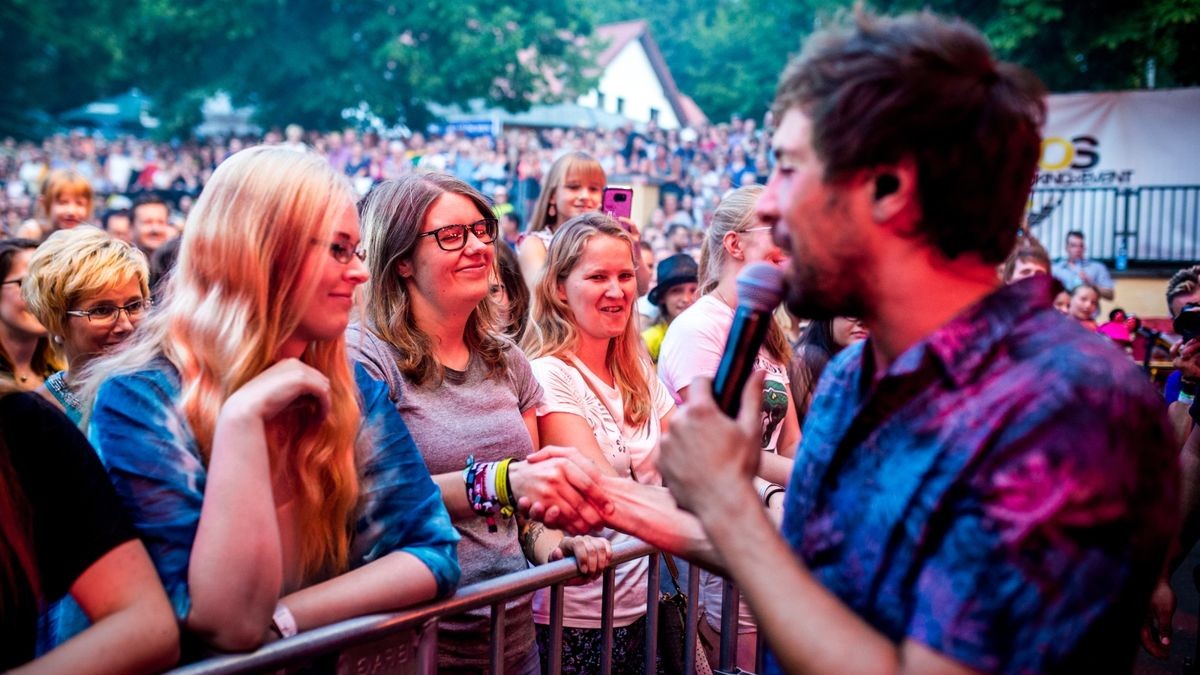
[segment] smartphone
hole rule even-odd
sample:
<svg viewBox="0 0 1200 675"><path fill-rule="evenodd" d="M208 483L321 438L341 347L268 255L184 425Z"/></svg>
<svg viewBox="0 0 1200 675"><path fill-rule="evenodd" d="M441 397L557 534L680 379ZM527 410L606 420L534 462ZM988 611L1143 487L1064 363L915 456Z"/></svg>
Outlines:
<svg viewBox="0 0 1200 675"><path fill-rule="evenodd" d="M633 191L631 187L604 187L602 195L602 211L608 215L617 218L631 218L632 212Z"/></svg>

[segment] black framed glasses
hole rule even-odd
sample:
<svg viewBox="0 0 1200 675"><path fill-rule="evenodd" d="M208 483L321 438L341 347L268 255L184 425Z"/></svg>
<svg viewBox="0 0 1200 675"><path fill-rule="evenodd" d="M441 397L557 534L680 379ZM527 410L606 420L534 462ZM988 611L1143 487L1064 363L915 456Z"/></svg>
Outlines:
<svg viewBox="0 0 1200 675"><path fill-rule="evenodd" d="M18 286L18 289L23 283L24 277L17 278L1 282L0 283L0 287L12 284Z"/></svg>
<svg viewBox="0 0 1200 675"><path fill-rule="evenodd" d="M498 231L498 220L493 218L484 218L473 223L447 225L418 235L418 237L434 237L439 247L445 251L456 251L462 249L466 244L468 230L483 244L490 244L494 242Z"/></svg>
<svg viewBox="0 0 1200 675"><path fill-rule="evenodd" d="M118 321L120 313L124 312L131 322L139 319L144 315L151 305L151 301L143 299L131 302L123 306L103 305L87 310L67 310L66 314L73 316L86 317L90 323L107 324L113 324Z"/></svg>

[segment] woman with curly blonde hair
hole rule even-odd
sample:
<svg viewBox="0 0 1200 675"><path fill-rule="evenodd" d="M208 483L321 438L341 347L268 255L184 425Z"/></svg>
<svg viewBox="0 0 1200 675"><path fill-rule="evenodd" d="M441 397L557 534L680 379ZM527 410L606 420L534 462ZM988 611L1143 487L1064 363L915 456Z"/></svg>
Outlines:
<svg viewBox="0 0 1200 675"><path fill-rule="evenodd" d="M77 424L83 414L71 373L80 373L93 358L110 351L130 337L150 306L148 261L138 249L92 226L56 231L33 253L21 291L29 310L48 331L51 339L66 359L68 367L48 377L41 392L64 411Z"/></svg>
<svg viewBox="0 0 1200 675"><path fill-rule="evenodd" d="M606 475L630 480L612 483L609 489L633 488L632 481L646 485L662 485L654 457L675 405L670 394L656 376L637 327L634 305L637 298L637 244L615 219L599 213L585 213L560 225L550 246L545 274L535 288L531 320L524 342L534 373L546 394L537 409L538 433L542 443L576 448ZM614 606L614 673L643 672L648 559L642 558L616 567ZM597 582L565 590L563 657L566 672L594 672L600 667L602 584ZM544 588L535 595L534 616L544 654L549 645L550 599ZM562 534L533 527L525 536L527 550L553 546ZM603 536L615 544L633 539L628 535L604 529Z"/></svg>
<svg viewBox="0 0 1200 675"><path fill-rule="evenodd" d="M454 533L441 500L404 425L379 384L349 363L343 340L357 286L367 280L349 185L322 158L277 148L257 147L235 154L218 167L194 207L164 302L120 353L91 363L82 396L90 408L91 437L150 551L183 627L220 650L251 650L270 636L282 637L359 614L395 609L451 592L458 578Z"/></svg>

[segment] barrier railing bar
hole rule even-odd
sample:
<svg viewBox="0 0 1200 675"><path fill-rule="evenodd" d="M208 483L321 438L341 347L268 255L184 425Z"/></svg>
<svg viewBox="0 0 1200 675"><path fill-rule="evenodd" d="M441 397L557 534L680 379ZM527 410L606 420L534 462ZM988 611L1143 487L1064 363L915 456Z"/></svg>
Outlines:
<svg viewBox="0 0 1200 675"><path fill-rule="evenodd" d="M688 601L687 606L685 632L684 673L696 673L696 653L698 637L698 623L700 619L699 604L699 587L700 581L699 570L696 565L688 565L688 588L687 595Z"/></svg>
<svg viewBox="0 0 1200 675"><path fill-rule="evenodd" d="M450 598L395 612L364 615L307 631L292 638L271 643L252 653L216 656L171 671L180 675L214 675L276 669L347 647L383 638L403 630L419 627L438 617L458 614L552 585L551 595L552 631L557 624L559 632L558 648L561 648L562 582L578 576L575 560L567 558L516 573L478 582L461 588ZM644 542L632 541L614 546L612 565L646 556L657 550ZM559 605L555 613L555 599Z"/></svg>
<svg viewBox="0 0 1200 675"><path fill-rule="evenodd" d="M492 604L490 614L491 631L490 658L491 662L489 671L491 675L504 675L504 658L506 611L507 602L502 600Z"/></svg>
<svg viewBox="0 0 1200 675"><path fill-rule="evenodd" d="M601 628L602 634L601 657L601 675L612 675L612 659L614 643L613 631L614 625L614 606L615 566L610 565L603 573L602 591Z"/></svg>
<svg viewBox="0 0 1200 675"><path fill-rule="evenodd" d="M645 652L644 673L656 673L656 664L660 589L660 554L652 553L648 559L647 605L645 639Z"/></svg>
<svg viewBox="0 0 1200 675"><path fill-rule="evenodd" d="M719 659L719 668L723 671L732 671L736 664L740 612L738 591L728 579L722 579L722 608Z"/></svg>
<svg viewBox="0 0 1200 675"><path fill-rule="evenodd" d="M550 653L548 657L548 672L552 675L561 674L562 659L563 618L564 608L564 586L560 583L551 586L550 641Z"/></svg>
<svg viewBox="0 0 1200 675"><path fill-rule="evenodd" d="M417 656L418 672L422 675L437 675L437 657L438 653L437 644L438 622L430 619L420 631L420 636L417 648Z"/></svg>

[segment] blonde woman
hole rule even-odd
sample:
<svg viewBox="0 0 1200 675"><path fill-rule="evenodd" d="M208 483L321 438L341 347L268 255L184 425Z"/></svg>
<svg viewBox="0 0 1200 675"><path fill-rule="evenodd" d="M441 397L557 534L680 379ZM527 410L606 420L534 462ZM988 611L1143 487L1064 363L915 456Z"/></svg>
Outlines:
<svg viewBox="0 0 1200 675"><path fill-rule="evenodd" d="M532 465L522 460L538 446L535 408L543 394L522 351L499 333L489 286L495 272L494 248L498 225L484 197L462 181L442 173L419 173L377 185L360 205L371 280L367 290L364 323L351 326L346 341L357 359L375 376L388 383L391 399L409 427L462 538L459 550L464 584L526 569L526 560L518 541L519 525L510 510L521 497L554 502L563 512L582 502L564 469L573 472L575 483L585 479L577 466L562 458ZM487 607L439 622L439 673L479 672L488 665L489 611ZM505 672L539 673L529 594L509 600L505 613ZM573 554L581 571L591 573L606 565L610 552L607 541L586 537L565 537L531 557L536 564ZM589 507L576 531L586 531L599 522L600 514Z"/></svg>
<svg viewBox="0 0 1200 675"><path fill-rule="evenodd" d="M605 171L597 160L589 154L574 150L563 155L554 162L543 180L542 188L532 214L529 219L527 233L519 240L518 251L521 272L532 292L542 274L550 242L559 224L583 213L599 210L607 177Z"/></svg>
<svg viewBox="0 0 1200 675"><path fill-rule="evenodd" d="M144 255L134 247L92 226L56 231L35 251L30 261L22 293L29 310L48 331L52 340L68 363L67 368L47 378L41 393L62 409L73 422L80 423L82 408L71 374L80 372L93 358L110 351L130 337L150 306L148 265Z"/></svg>
<svg viewBox="0 0 1200 675"><path fill-rule="evenodd" d="M356 615L395 609L452 592L458 578L454 533L439 496L406 429L380 384L350 364L342 341L356 288L367 279L359 247L358 223L348 184L320 157L264 146L236 153L217 168L190 215L178 265L162 305L121 352L92 362L82 395L90 407L90 436L152 557L183 628L213 649L238 651Z"/></svg>
<svg viewBox="0 0 1200 675"><path fill-rule="evenodd" d="M688 389L697 377L714 377L733 321L737 298L737 276L746 265L754 262L783 263L787 258L772 239L770 228L760 224L755 216L755 205L763 190L763 186L747 186L725 196L716 210L702 246L699 275L701 297L672 322L663 338L658 361L659 376L679 400L686 400ZM762 455L759 466L759 496L777 519L782 514L782 485L786 485L791 473L791 462L800 434L796 409L792 401L788 368L792 353L781 328L773 323L768 331L766 342L755 360L754 370L765 372L762 415ZM743 601L739 626L738 665L744 669L753 669L756 629L748 608ZM704 573L701 599L709 626L715 629L720 626L721 578Z"/></svg>
<svg viewBox="0 0 1200 675"><path fill-rule="evenodd" d="M73 228L87 223L93 218L94 193L89 180L81 174L73 170L59 169L50 172L45 182L37 203L37 208L44 230L47 235L60 230Z"/></svg>
<svg viewBox="0 0 1200 675"><path fill-rule="evenodd" d="M588 213L569 220L559 228L550 247L546 272L535 288L531 325L524 342L535 374L546 394L537 410L538 433L542 443L576 447L606 474L648 485L663 484L653 459L674 407L671 395L656 377L637 328L634 305L637 298L637 245L616 220L598 213ZM643 558L617 566L614 602L614 673L640 673L644 663L647 559ZM595 582L565 590L563 653L564 672L583 673L600 670L602 583ZM534 616L543 650L549 645L549 593L544 588L535 595ZM562 534L533 525L526 535L526 548L532 550L553 547ZM602 535L616 544L633 538L607 529Z"/></svg>

